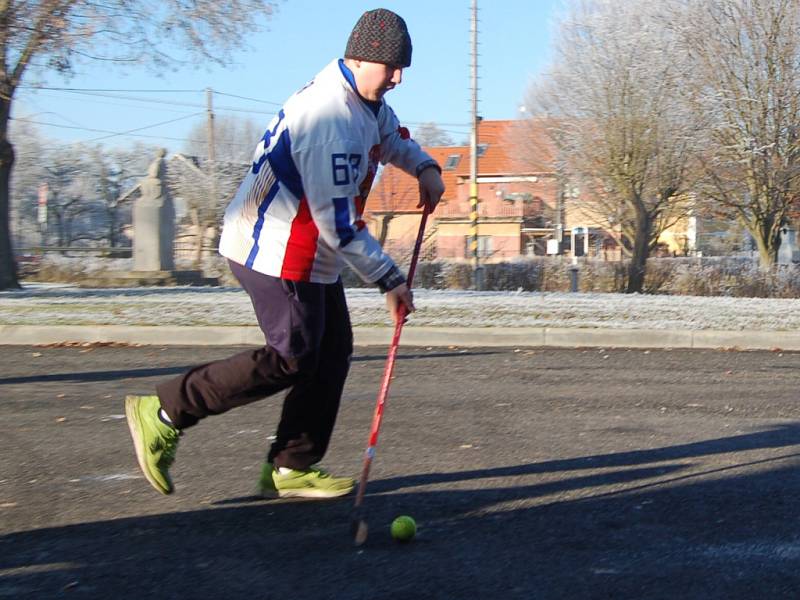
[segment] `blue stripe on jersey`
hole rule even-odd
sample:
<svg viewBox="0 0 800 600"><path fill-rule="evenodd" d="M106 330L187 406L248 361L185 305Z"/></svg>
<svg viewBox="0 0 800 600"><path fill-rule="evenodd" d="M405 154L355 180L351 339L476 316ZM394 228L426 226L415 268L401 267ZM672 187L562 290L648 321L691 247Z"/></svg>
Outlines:
<svg viewBox="0 0 800 600"><path fill-rule="evenodd" d="M350 223L349 199L345 197L337 197L333 199L335 214L335 221L336 229L340 242L340 247L346 247L353 239L355 234Z"/></svg>
<svg viewBox="0 0 800 600"><path fill-rule="evenodd" d="M274 120L274 125L271 130L268 128L260 140L259 147L263 148L262 154L252 163L252 170L254 174L258 174L262 165L267 158L267 150L270 146L272 136L276 134L277 130L285 116L285 114L282 108Z"/></svg>
<svg viewBox="0 0 800 600"><path fill-rule="evenodd" d="M292 158L291 139L288 129L284 129L281 133L278 140L272 149L268 154L267 158L275 176L298 200L302 199L305 195L303 190L302 179Z"/></svg>
<svg viewBox="0 0 800 600"><path fill-rule="evenodd" d="M276 195L280 187L279 181L275 181L267 193L258 210L258 217L252 235L254 242L245 264L245 267L252 268L256 257L260 249L258 242L263 228L265 218L265 214L269 206Z"/></svg>
<svg viewBox="0 0 800 600"><path fill-rule="evenodd" d="M263 201L259 204L258 218L254 227L252 236L255 241L245 265L251 268L260 249L258 242L264 224L266 212L282 184L299 200L305 196L301 177L291 155L291 139L288 129L284 129L280 134L274 146L266 155L266 159L272 172L277 180L269 189Z"/></svg>

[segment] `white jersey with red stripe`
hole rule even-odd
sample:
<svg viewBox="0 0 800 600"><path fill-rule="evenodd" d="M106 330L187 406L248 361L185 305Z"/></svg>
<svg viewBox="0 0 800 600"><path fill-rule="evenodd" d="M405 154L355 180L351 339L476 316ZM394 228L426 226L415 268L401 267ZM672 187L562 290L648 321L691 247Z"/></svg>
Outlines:
<svg viewBox="0 0 800 600"><path fill-rule="evenodd" d="M362 217L365 202L379 163L390 163L411 174L431 159L400 125L392 109L383 101L372 106L357 94L352 75L341 60L334 60L302 89L291 97L273 120L256 148L251 167L226 211L219 252L227 258L261 273L290 280L332 283L338 279L346 261L365 281L376 282L395 265L365 226Z"/></svg>

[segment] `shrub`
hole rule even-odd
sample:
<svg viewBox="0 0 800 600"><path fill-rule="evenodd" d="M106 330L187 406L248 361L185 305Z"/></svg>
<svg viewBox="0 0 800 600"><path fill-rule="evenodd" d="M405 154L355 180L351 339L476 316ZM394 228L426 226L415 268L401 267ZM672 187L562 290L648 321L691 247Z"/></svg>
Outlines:
<svg viewBox="0 0 800 600"><path fill-rule="evenodd" d="M800 265L779 265L769 269L761 269L755 260L738 257L708 257L704 258L653 258L648 261L644 293L679 295L792 298L800 297ZM485 290L564 292L570 291L571 260L557 257L537 257L483 265ZM72 283L132 269L132 259L112 259L86 256L72 257L49 254L21 275L29 281ZM578 279L580 292L617 293L624 291L627 278L627 261L609 262L592 259L581 259L578 265ZM433 261L418 263L414 287L431 289L472 289L473 265L463 262ZM239 286L223 257L212 255L203 259L204 276L218 278L221 286ZM371 287L348 268L342 274L345 287ZM191 262L179 260L176 269L192 270Z"/></svg>

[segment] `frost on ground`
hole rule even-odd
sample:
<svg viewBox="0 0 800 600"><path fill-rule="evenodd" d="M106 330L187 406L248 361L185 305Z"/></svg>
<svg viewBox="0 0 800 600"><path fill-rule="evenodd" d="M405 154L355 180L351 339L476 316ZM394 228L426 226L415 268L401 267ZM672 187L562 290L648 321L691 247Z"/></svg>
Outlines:
<svg viewBox="0 0 800 600"><path fill-rule="evenodd" d="M685 330L756 330L787 331L800 329L800 299L749 299L743 298L518 292L485 292L416 290L415 297L417 311L411 318L408 326L475 327L550 327ZM31 284L20 290L0 292L0 325L255 325L255 320L248 296L239 288L164 288L88 289L48 284ZM390 326L382 295L374 289L347 289L347 296L354 326Z"/></svg>

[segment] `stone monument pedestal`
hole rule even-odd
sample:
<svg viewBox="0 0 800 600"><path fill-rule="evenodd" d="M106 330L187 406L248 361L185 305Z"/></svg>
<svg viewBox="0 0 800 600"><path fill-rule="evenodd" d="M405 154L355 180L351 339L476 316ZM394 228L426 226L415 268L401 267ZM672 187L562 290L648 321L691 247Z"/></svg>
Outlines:
<svg viewBox="0 0 800 600"><path fill-rule="evenodd" d="M141 196L136 202L133 211L133 255L135 272L166 271L174 271L175 209L165 183L165 173L164 158L166 151L161 148L155 161L149 166L147 177L140 182Z"/></svg>

